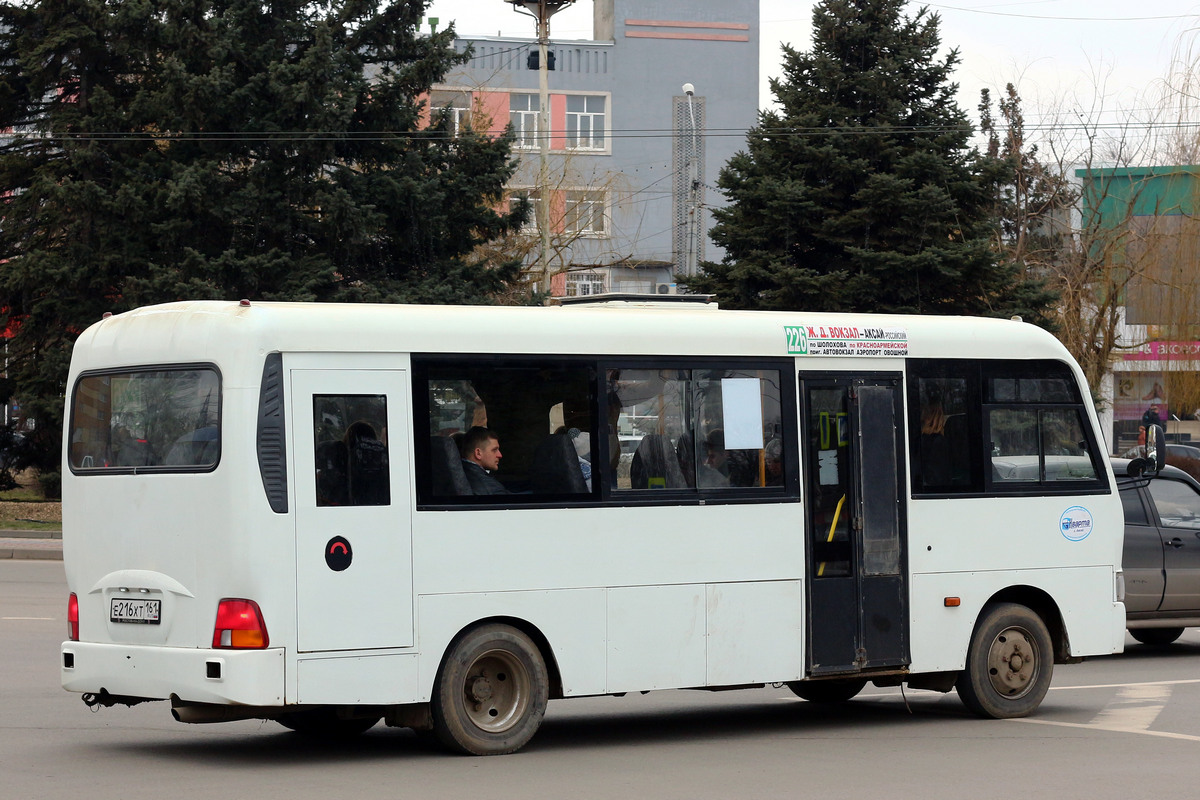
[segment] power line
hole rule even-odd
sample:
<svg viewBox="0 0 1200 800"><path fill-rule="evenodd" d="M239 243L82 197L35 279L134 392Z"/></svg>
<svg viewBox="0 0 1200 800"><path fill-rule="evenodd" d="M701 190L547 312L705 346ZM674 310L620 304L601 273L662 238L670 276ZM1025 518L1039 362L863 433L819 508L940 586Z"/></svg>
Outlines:
<svg viewBox="0 0 1200 800"><path fill-rule="evenodd" d="M969 13L1025 19L1082 22L1125 22L1148 21L1177 20L1200 17L1196 14L1183 14L1152 16L1115 17L1091 17L1023 14L1022 13L993 11L975 8L969 8L931 3L927 3L927 7Z"/></svg>
<svg viewBox="0 0 1200 800"><path fill-rule="evenodd" d="M396 131L389 130L364 132L300 130L264 132L252 131L154 132L116 131L0 134L0 141L31 143L38 141L89 141L96 142L141 141L151 142L308 143L338 142L349 143L365 143L404 139L431 141L451 141L460 137L456 133L426 130ZM976 134L980 132L977 125L960 125L866 127L862 126L832 126L761 128L711 128L697 134L705 138L784 138L791 137L933 135L958 132ZM1200 120L1167 122L1047 123L1027 123L1023 125L1024 132L1119 131L1135 128L1139 131L1190 130L1200 128ZM609 139L674 139L679 133L670 129L635 129L610 130L605 136ZM561 151L579 155L608 155L605 149L567 148ZM553 139L566 139L566 130L551 130L546 135ZM490 138L503 135L502 129L473 132ZM532 152L534 148L513 146L513 153ZM1005 130L1004 126L997 126L999 131Z"/></svg>

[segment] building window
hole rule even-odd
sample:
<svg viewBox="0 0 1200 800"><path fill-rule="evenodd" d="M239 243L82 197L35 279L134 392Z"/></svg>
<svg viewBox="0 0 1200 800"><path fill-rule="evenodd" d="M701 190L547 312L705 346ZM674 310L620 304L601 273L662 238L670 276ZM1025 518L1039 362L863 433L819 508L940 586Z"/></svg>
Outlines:
<svg viewBox="0 0 1200 800"><path fill-rule="evenodd" d="M431 92L430 97L431 116L435 123L439 119L439 115L443 114L447 117L449 130L452 135L457 136L470 127L471 92L436 90Z"/></svg>
<svg viewBox="0 0 1200 800"><path fill-rule="evenodd" d="M605 149L605 112L606 98L602 96L590 96L578 95L567 97L566 117L567 137L567 145L568 149L601 150Z"/></svg>
<svg viewBox="0 0 1200 800"><path fill-rule="evenodd" d="M536 189L513 189L509 191L508 208L509 213L515 212L517 206L522 199L527 199L532 206L526 219L522 224L520 232L535 235L538 231L537 210L540 194Z"/></svg>
<svg viewBox="0 0 1200 800"><path fill-rule="evenodd" d="M579 296L587 296L604 293L604 276L594 273L576 273L566 275L566 296L572 297Z"/></svg>
<svg viewBox="0 0 1200 800"><path fill-rule="evenodd" d="M531 94L514 94L510 94L510 119L516 137L515 146L524 149L538 149L538 119L540 112L539 96Z"/></svg>
<svg viewBox="0 0 1200 800"><path fill-rule="evenodd" d="M606 213L606 193L602 190L565 191L566 208L564 222L564 230L569 233L591 236L607 236Z"/></svg>

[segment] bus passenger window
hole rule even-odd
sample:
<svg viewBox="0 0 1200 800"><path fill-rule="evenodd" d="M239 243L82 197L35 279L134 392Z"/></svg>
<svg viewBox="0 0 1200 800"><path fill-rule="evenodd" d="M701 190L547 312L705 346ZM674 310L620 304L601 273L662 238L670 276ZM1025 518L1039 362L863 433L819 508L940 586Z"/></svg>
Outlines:
<svg viewBox="0 0 1200 800"><path fill-rule="evenodd" d="M386 397L382 395L316 395L313 400L317 506L377 506L390 504L389 462L387 440L387 414Z"/></svg>
<svg viewBox="0 0 1200 800"><path fill-rule="evenodd" d="M621 456L616 466L614 486L619 489L680 489L696 485L693 471L690 484L680 464L680 449L687 453L694 452L693 432L689 426L691 403L691 380L688 370L631 370L609 370L608 389L610 404L617 410L617 427Z"/></svg>
<svg viewBox="0 0 1200 800"><path fill-rule="evenodd" d="M697 489L714 492L739 488L783 486L785 470L781 393L781 373L777 370L723 369L614 369L607 372L610 415L615 417L619 456L611 474L613 489Z"/></svg>
<svg viewBox="0 0 1200 800"><path fill-rule="evenodd" d="M698 448L695 468L698 487L709 489L782 486L784 481L780 385L780 372L773 370L707 370L696 372L696 425Z"/></svg>
<svg viewBox="0 0 1200 800"><path fill-rule="evenodd" d="M929 494L950 493L1007 494L1029 492L1033 486L1074 494L1085 488L1099 492L1107 490L1097 445L1091 441L1087 407L1075 375L1066 363L1049 360L912 359L909 363L909 423L914 492Z"/></svg>
<svg viewBox="0 0 1200 800"><path fill-rule="evenodd" d="M1040 474L1037 422L1037 411L1024 409L992 409L988 415L989 439L993 481L999 482L1012 481L1038 481Z"/></svg>
<svg viewBox="0 0 1200 800"><path fill-rule="evenodd" d="M966 380L959 378L921 378L917 380L920 407L919 456L919 484L925 489L966 485L970 479L966 390Z"/></svg>
<svg viewBox="0 0 1200 800"><path fill-rule="evenodd" d="M599 428L595 421L594 371L589 365L553 360L508 357L457 359L458 358L414 358L417 386L424 386L423 401L415 404L417 429L427 425L429 452L417 447L417 484L420 501L463 505L557 501L563 497L588 497L592 492L592 459ZM484 469L506 489L504 494L475 494L464 472L460 438L477 425L495 432L500 450L499 462Z"/></svg>
<svg viewBox="0 0 1200 800"><path fill-rule="evenodd" d="M1093 481L1097 479L1097 471L1087 448L1081 419L1076 409L999 408L988 410L988 421L991 449L992 478L994 482L1028 482Z"/></svg>

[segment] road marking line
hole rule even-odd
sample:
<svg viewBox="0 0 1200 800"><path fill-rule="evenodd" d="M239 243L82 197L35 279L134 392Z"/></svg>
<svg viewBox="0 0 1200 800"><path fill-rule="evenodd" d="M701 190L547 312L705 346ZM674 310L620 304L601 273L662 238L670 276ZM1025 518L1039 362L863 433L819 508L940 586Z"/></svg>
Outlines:
<svg viewBox="0 0 1200 800"><path fill-rule="evenodd" d="M1136 732L1148 731L1170 698L1171 688L1167 686L1141 684L1120 689L1116 698L1094 717L1091 724L1108 729L1121 729Z"/></svg>
<svg viewBox="0 0 1200 800"><path fill-rule="evenodd" d="M1115 733L1134 734L1189 741L1200 742L1200 736L1149 730L1134 730L1123 728L1116 728L1093 724L1073 723L1041 719L1021 718L1014 718L1005 721L1015 722L1102 731Z"/></svg>
<svg viewBox="0 0 1200 800"><path fill-rule="evenodd" d="M1166 686L1171 685L1194 684L1200 683L1200 679L1182 679L1180 680L1154 681L1090 685L1078 686L1052 686L1050 691L1061 690L1080 690L1120 688L1140 686Z"/></svg>

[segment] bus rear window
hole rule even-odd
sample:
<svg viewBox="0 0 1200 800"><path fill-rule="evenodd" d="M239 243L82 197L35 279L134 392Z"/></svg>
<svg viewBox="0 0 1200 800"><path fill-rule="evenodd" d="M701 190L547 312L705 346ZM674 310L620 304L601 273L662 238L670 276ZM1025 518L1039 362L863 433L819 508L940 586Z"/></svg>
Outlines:
<svg viewBox="0 0 1200 800"><path fill-rule="evenodd" d="M214 468L220 457L220 376L214 367L186 367L93 373L82 376L75 385L72 400L69 464L74 472L200 471Z"/></svg>

